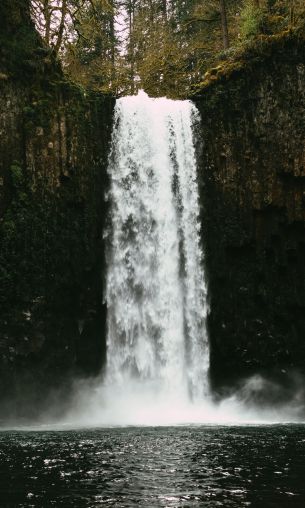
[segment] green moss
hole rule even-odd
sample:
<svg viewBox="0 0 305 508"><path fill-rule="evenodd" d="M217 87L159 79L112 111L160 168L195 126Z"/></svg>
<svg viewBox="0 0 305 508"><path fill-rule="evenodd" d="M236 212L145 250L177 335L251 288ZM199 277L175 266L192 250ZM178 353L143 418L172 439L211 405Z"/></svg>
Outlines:
<svg viewBox="0 0 305 508"><path fill-rule="evenodd" d="M204 79L192 88L192 95L196 95L201 92L205 91L209 88L229 79L234 75L238 75L242 72L246 72L254 68L260 62L265 62L269 57L273 57L277 52L289 47L298 47L298 44L305 48L305 34L303 29L299 28L295 30L286 30L274 35L266 35L262 34L252 40L238 46L230 54L228 58L217 66L211 69L204 75Z"/></svg>
<svg viewBox="0 0 305 508"><path fill-rule="evenodd" d="M18 164L18 161L14 161L12 165L10 167L10 175L13 187L15 188L19 188L23 183L24 179L23 178L23 172L19 162Z"/></svg>

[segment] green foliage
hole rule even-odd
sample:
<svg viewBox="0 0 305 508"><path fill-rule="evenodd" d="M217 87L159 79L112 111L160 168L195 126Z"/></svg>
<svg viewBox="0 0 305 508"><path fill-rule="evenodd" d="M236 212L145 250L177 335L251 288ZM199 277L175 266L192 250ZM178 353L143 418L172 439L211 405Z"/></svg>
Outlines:
<svg viewBox="0 0 305 508"><path fill-rule="evenodd" d="M305 18L304 0L222 0L153 0L32 0L32 11L35 5L41 5L35 17L39 28L46 42L54 49L58 35L59 20L65 20L65 35L60 53L64 66L65 72L80 85L99 91L121 95L132 94L139 88L143 88L151 95L166 95L174 97L186 97L195 85L201 82L208 69L231 57L241 47L255 42L256 38L278 34L286 30L301 26ZM53 22L48 24L53 34L46 34L47 19L42 23L43 12L51 13L55 1L59 17L57 24ZM47 5L47 11L42 10L42 5ZM225 29L228 24L228 37Z"/></svg>
<svg viewBox="0 0 305 508"><path fill-rule="evenodd" d="M282 4L273 3L271 7L268 2L264 6L258 7L250 0L246 0L243 8L241 12L241 23L240 28L241 40L244 41L250 40L262 34L267 35L272 35L280 32L288 28L289 22L289 9L281 3Z"/></svg>
<svg viewBox="0 0 305 508"><path fill-rule="evenodd" d="M12 165L10 167L10 174L12 183L14 188L16 189L20 188L24 181L23 176L23 172L21 167L18 161L14 161Z"/></svg>
<svg viewBox="0 0 305 508"><path fill-rule="evenodd" d="M248 0L245 5L241 13L241 25L240 30L242 39L245 40L256 36L263 32L264 25L266 16L264 10L255 6L252 1Z"/></svg>

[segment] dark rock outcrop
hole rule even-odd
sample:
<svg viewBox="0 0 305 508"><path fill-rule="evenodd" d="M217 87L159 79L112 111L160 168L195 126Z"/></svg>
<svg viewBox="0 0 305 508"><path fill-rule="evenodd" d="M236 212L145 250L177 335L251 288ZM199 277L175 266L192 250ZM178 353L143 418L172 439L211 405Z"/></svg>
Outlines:
<svg viewBox="0 0 305 508"><path fill-rule="evenodd" d="M69 380L78 375L93 375L99 371L105 356L105 307L103 302L104 236L106 211L105 192L107 185L106 166L114 102L113 98L90 93L67 82L52 54L41 42L30 21L27 10L22 10L21 1L13 3L16 9L11 9L5 0L1 8L4 16L7 8L7 19L3 26L8 32L1 34L0 89L0 246L0 394L1 408L0 421L9 412L27 416L45 403L47 393L60 386L61 393L68 392ZM23 54L18 62L10 59L16 48Z"/></svg>
<svg viewBox="0 0 305 508"><path fill-rule="evenodd" d="M277 38L274 44L267 44L245 65L230 73L230 77L221 76L194 98L202 116L201 193L203 226L211 310L208 322L211 345L211 378L215 389L230 385L256 372L283 381L293 372L305 373L305 68L305 43L303 38L288 34Z"/></svg>

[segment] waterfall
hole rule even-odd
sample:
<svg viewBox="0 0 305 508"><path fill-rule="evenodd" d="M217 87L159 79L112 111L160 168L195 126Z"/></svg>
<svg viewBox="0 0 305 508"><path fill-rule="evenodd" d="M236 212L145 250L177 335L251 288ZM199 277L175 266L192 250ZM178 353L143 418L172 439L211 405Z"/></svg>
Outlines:
<svg viewBox="0 0 305 508"><path fill-rule="evenodd" d="M175 101L163 98L151 99L142 91L137 96L125 97L116 101L111 151L109 162L110 189L108 198L110 203L111 223L108 234L107 273L107 287L106 296L108 312L107 359L106 383L124 388L131 383L153 386L156 391L197 401L204 398L208 390L208 378L209 354L206 328L207 298L200 233L197 173L193 133L193 125L200 120L198 111L190 101Z"/></svg>
<svg viewBox="0 0 305 508"><path fill-rule="evenodd" d="M107 304L107 361L105 374L96 379L77 383L75 399L64 419L65 425L95 426L130 425L170 425L196 423L230 424L287 421L287 414L298 415L299 403L292 401L290 407L262 409L249 404L254 394L268 388L268 382L259 376L253 376L234 394L218 403L213 402L208 384L209 348L206 327L207 305L207 291L204 271L197 176L194 131L200 120L196 107L189 101L174 101L163 98L151 99L143 91L136 96L121 98L116 103L110 155L108 168L110 183L108 194L109 206L109 225L106 232L107 284L105 297Z"/></svg>

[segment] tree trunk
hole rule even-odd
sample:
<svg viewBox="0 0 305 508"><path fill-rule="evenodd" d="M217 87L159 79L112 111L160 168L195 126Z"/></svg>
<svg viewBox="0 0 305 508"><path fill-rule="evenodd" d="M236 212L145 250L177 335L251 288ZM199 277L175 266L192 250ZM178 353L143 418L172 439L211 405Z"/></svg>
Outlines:
<svg viewBox="0 0 305 508"><path fill-rule="evenodd" d="M162 14L165 21L167 20L167 0L162 0Z"/></svg>
<svg viewBox="0 0 305 508"><path fill-rule="evenodd" d="M290 4L289 21L289 28L292 29L294 25L294 0L290 0Z"/></svg>
<svg viewBox="0 0 305 508"><path fill-rule="evenodd" d="M60 25L58 30L58 34L56 43L54 47L55 52L57 55L59 51L62 44L66 18L67 12L67 0L62 0L61 14L61 18Z"/></svg>
<svg viewBox="0 0 305 508"><path fill-rule="evenodd" d="M50 45L50 39L51 19L51 15L49 3L49 0L44 0L43 5L43 13L45 21L45 36L44 38L47 45Z"/></svg>
<svg viewBox="0 0 305 508"><path fill-rule="evenodd" d="M115 9L113 0L111 2L111 11L109 23L110 29L110 34L111 54L111 78L112 86L115 79L115 50L116 46L115 29Z"/></svg>
<svg viewBox="0 0 305 508"><path fill-rule="evenodd" d="M223 45L223 46L225 50L229 48L229 42L228 25L227 20L226 7L225 0L219 0L220 2L221 23L222 27Z"/></svg>
<svg viewBox="0 0 305 508"><path fill-rule="evenodd" d="M129 13L129 48L130 68L131 90L131 94L134 94L135 89L134 84L135 75L134 68L135 63L134 60L134 49L133 34L133 30L134 8L134 0L130 0Z"/></svg>

